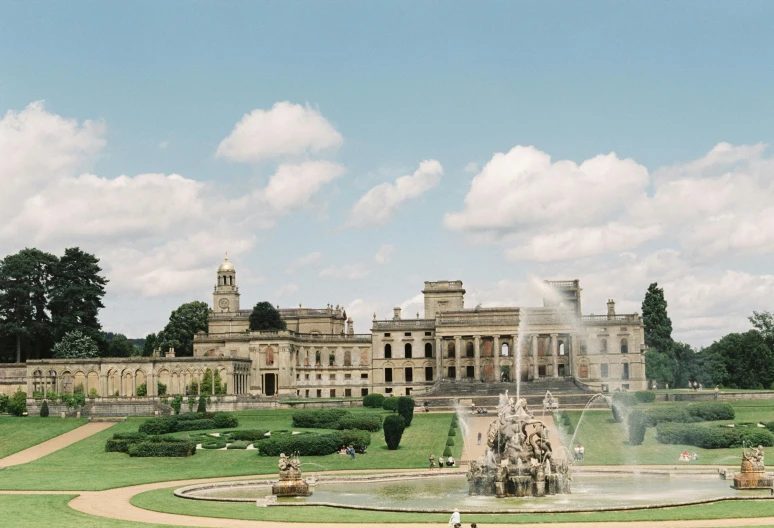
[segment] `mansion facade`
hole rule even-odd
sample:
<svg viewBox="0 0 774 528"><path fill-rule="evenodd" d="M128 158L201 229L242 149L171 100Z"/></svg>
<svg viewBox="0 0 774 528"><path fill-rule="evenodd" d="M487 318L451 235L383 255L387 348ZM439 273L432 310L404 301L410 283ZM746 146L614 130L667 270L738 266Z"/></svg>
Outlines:
<svg viewBox="0 0 774 528"><path fill-rule="evenodd" d="M581 311L581 288L578 280L544 282L550 294L541 307L464 308L465 291L461 281L424 282L424 317L403 318L400 309L395 307L392 319L373 319L369 334L355 334L353 323L342 307L278 309L288 328L282 331L250 331L249 324L250 309L241 309L235 267L227 260L218 268L207 330L194 335L194 357L174 357L174 351L160 357L30 360L25 364L0 366L0 393L10 394L20 386L29 396L48 392L71 393L79 386L92 397L157 397L158 383L165 385L167 394L199 393L206 377L214 395L216 372L229 395L298 398L326 398L357 397L372 393L403 395L428 391L440 382L495 383L520 379L525 382L547 378L571 379L594 391L637 390L646 389L643 320L638 314L616 314L614 301L609 300L605 315L583 315Z"/></svg>

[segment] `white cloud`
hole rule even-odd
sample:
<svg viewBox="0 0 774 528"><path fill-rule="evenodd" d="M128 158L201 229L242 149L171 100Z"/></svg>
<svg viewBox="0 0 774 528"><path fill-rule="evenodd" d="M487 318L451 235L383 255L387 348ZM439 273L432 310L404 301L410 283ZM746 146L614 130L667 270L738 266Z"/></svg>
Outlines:
<svg viewBox="0 0 774 528"><path fill-rule="evenodd" d="M288 265L285 271L286 274L293 274L304 268L315 266L321 262L323 256L323 252L315 251L297 258Z"/></svg>
<svg viewBox="0 0 774 528"><path fill-rule="evenodd" d="M382 244L374 257L374 261L378 264L383 264L388 263L394 251L394 246L390 244Z"/></svg>
<svg viewBox="0 0 774 528"><path fill-rule="evenodd" d="M291 283L282 286L276 290L273 295L276 298L280 298L290 294L296 293L299 289L298 285Z"/></svg>
<svg viewBox="0 0 774 528"><path fill-rule="evenodd" d="M245 115L218 147L216 156L239 162L258 163L266 160L284 156L297 156L339 147L344 142L341 134L316 110L310 107L284 101L275 103L270 110L255 109L249 114Z"/></svg>
<svg viewBox="0 0 774 528"><path fill-rule="evenodd" d="M354 264L348 264L341 266L330 266L320 271L319 276L322 277L328 277L342 279L357 280L362 279L370 275L370 271L361 264L359 262Z"/></svg>
<svg viewBox="0 0 774 528"><path fill-rule="evenodd" d="M285 212L307 205L312 197L317 193L324 184L342 176L345 172L345 168L337 163L326 161L310 161L299 164L281 164L270 178L266 188L256 191L254 197L264 202L276 212Z"/></svg>
<svg viewBox="0 0 774 528"><path fill-rule="evenodd" d="M462 169L466 172L473 173L477 173L479 170L479 164L476 162L470 162Z"/></svg>
<svg viewBox="0 0 774 528"><path fill-rule="evenodd" d="M413 174L399 177L392 183L385 183L375 186L362 196L351 210L348 225L357 227L367 225L381 224L387 221L404 201L415 198L435 187L440 181L443 171L441 164L435 160L426 160L421 162L418 168Z"/></svg>

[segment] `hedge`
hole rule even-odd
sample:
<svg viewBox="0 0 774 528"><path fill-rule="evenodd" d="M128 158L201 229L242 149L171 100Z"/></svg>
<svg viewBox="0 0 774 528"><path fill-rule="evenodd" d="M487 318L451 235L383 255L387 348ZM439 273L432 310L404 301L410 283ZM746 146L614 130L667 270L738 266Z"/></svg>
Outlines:
<svg viewBox="0 0 774 528"><path fill-rule="evenodd" d="M770 446L774 445L774 433L765 429L754 427L742 427L708 426L691 424L661 423L656 428L658 441L664 444L684 444L709 449L742 447L746 445L755 445Z"/></svg>
<svg viewBox="0 0 774 528"><path fill-rule="evenodd" d="M399 398L392 397L388 397L384 399L382 407L385 410L393 412L398 412L398 402Z"/></svg>
<svg viewBox="0 0 774 528"><path fill-rule="evenodd" d="M139 428L140 432L150 435L159 435L176 432L196 430L229 428L238 426L238 419L234 416L228 413L221 413L187 413L161 418L157 418L145 421Z"/></svg>
<svg viewBox="0 0 774 528"><path fill-rule="evenodd" d="M265 434L269 431L261 430L236 430L228 433L231 439L238 441L248 441L252 442L262 440L266 438Z"/></svg>
<svg viewBox="0 0 774 528"><path fill-rule="evenodd" d="M331 454L337 452L341 445L341 434L333 433L331 434L311 435L275 435L260 442L256 446L261 456L278 456L282 453L297 453L301 456L322 456Z"/></svg>
<svg viewBox="0 0 774 528"><path fill-rule="evenodd" d="M222 449L227 447L227 442L224 440L213 440L209 441L206 441L201 444L203 449L213 450L218 449Z"/></svg>
<svg viewBox="0 0 774 528"><path fill-rule="evenodd" d="M447 446L444 450L442 454L442 456L447 457L451 456L452 454L451 448Z"/></svg>
<svg viewBox="0 0 774 528"><path fill-rule="evenodd" d="M292 422L295 427L345 430L346 429L357 429L374 432L380 430L382 425L381 418L378 414L364 413L355 414L343 409L325 409L323 410L303 410L294 412L292 416Z"/></svg>
<svg viewBox="0 0 774 528"><path fill-rule="evenodd" d="M687 405L687 410L690 415L706 421L727 420L733 420L735 416L734 408L729 403L719 402L700 402Z"/></svg>
<svg viewBox="0 0 774 528"><path fill-rule="evenodd" d="M49 415L49 410L48 405L46 400L43 400L43 402L40 409L40 416L43 417L48 417Z"/></svg>
<svg viewBox="0 0 774 528"><path fill-rule="evenodd" d="M165 439L165 441L158 442L154 441L148 441L136 443L129 446L128 453L130 457L185 457L192 456L196 451L196 445L188 441L176 439L178 441L166 441L171 439Z"/></svg>
<svg viewBox="0 0 774 528"><path fill-rule="evenodd" d="M456 430L452 427L449 429L448 436L453 437L451 436L456 436Z"/></svg>
<svg viewBox="0 0 774 528"><path fill-rule="evenodd" d="M366 447L370 445L371 439L371 433L361 430L343 430L338 433L340 440L340 445L352 445L357 452L364 452Z"/></svg>
<svg viewBox="0 0 774 528"><path fill-rule="evenodd" d="M615 405L616 403L625 407L631 407L637 405L639 402L638 397L634 394L636 393L618 391L620 392L614 392L612 396L612 400Z"/></svg>
<svg viewBox="0 0 774 528"><path fill-rule="evenodd" d="M644 440L646 429L646 419L644 413L638 409L630 413L628 421L628 434L630 445L641 445Z"/></svg>
<svg viewBox="0 0 774 528"><path fill-rule="evenodd" d="M388 450L397 450L405 428L405 422L402 416L396 415L391 415L386 417L383 424L385 443L387 444Z"/></svg>
<svg viewBox="0 0 774 528"><path fill-rule="evenodd" d="M227 446L227 449L230 450L234 449L241 450L247 449L247 447L252 443L248 441L238 441L232 443Z"/></svg>
<svg viewBox="0 0 774 528"><path fill-rule="evenodd" d="M415 406L415 400L408 396L402 396L398 398L398 414L404 418L405 423L405 427L409 427L411 425L413 418L413 414Z"/></svg>
<svg viewBox="0 0 774 528"><path fill-rule="evenodd" d="M634 393L637 400L641 403L651 403L655 401L656 394L652 391L637 391Z"/></svg>
<svg viewBox="0 0 774 528"><path fill-rule="evenodd" d="M448 437L446 443L447 446L454 446L455 444L454 440L452 437Z"/></svg>
<svg viewBox="0 0 774 528"><path fill-rule="evenodd" d="M371 408L382 408L382 405L385 398L382 394L376 393L372 393L367 395L363 399L363 406Z"/></svg>

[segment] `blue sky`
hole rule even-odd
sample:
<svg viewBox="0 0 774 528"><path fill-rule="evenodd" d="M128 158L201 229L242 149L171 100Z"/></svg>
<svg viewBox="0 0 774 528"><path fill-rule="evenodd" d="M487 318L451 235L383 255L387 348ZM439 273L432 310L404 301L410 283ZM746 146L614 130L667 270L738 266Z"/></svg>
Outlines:
<svg viewBox="0 0 774 528"><path fill-rule="evenodd" d="M355 316L357 331L367 331L371 313L386 316L393 305L422 311L415 298L424 280L463 279L468 289L469 303L535 305L534 278L580 278L584 287L584 311L600 313L611 296L623 311L636 311L649 282L664 284L677 337L699 346L730 331L745 330L750 311L772 309L772 210L772 136L774 64L773 4L765 2L265 2L98 2L40 3L0 2L0 184L13 191L0 198L0 254L33 245L56 252L76 244L101 256L111 283L103 317L105 328L137 336L162 328L171 309L192 298L208 300L221 255L228 249L237 268L244 308L264 298L284 306L342 304ZM259 120L241 140L242 155L216 155L247 114ZM304 165L298 181L280 194L283 170ZM273 125L288 131L295 147L262 141L278 134ZM317 129L290 121L298 115L315 121ZM375 213L388 197L392 206Z"/></svg>

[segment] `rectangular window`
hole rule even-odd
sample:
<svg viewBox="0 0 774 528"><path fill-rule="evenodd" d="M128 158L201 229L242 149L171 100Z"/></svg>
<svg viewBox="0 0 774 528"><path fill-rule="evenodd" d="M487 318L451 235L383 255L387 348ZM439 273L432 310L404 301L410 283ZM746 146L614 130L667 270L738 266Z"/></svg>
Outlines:
<svg viewBox="0 0 774 528"><path fill-rule="evenodd" d="M392 388L385 388L385 394L392 394L393 390Z"/></svg>
<svg viewBox="0 0 774 528"><path fill-rule="evenodd" d="M404 380L407 382L413 382L413 368L411 367L405 367L404 372L405 376Z"/></svg>
<svg viewBox="0 0 774 528"><path fill-rule="evenodd" d="M432 336L432 332L428 331L426 331L425 334L425 336Z"/></svg>
<svg viewBox="0 0 774 528"><path fill-rule="evenodd" d="M351 374L345 374L344 377L345 380L351 380Z"/></svg>
<svg viewBox="0 0 774 528"><path fill-rule="evenodd" d="M427 366L429 367L425 367L425 381L432 381L433 379L433 367Z"/></svg>
<svg viewBox="0 0 774 528"><path fill-rule="evenodd" d="M627 380L629 379L629 363L625 363L621 366L623 367L622 374L622 379Z"/></svg>
<svg viewBox="0 0 774 528"><path fill-rule="evenodd" d="M309 374L305 374L305 380L309 380L310 379L310 375Z"/></svg>
<svg viewBox="0 0 774 528"><path fill-rule="evenodd" d="M453 366L449 366L447 370L447 377L451 379L455 379L456 377L456 368Z"/></svg>
<svg viewBox="0 0 774 528"><path fill-rule="evenodd" d="M309 398L309 394L310 392L307 388L305 391L305 397L308 398Z"/></svg>
<svg viewBox="0 0 774 528"><path fill-rule="evenodd" d="M335 380L336 379L336 375L335 373L331 373L329 376L330 381L331 380Z"/></svg>
<svg viewBox="0 0 774 528"><path fill-rule="evenodd" d="M368 373L361 373L360 378L363 379L368 379Z"/></svg>
<svg viewBox="0 0 774 528"><path fill-rule="evenodd" d="M316 392L316 396L317 398L321 398L322 396L322 391L321 389L317 389Z"/></svg>
<svg viewBox="0 0 774 528"><path fill-rule="evenodd" d="M300 379L300 374L296 374L296 380L299 381Z"/></svg>
<svg viewBox="0 0 774 528"><path fill-rule="evenodd" d="M322 379L322 375L320 374L316 374L316 378L317 380L321 380Z"/></svg>
<svg viewBox="0 0 774 528"><path fill-rule="evenodd" d="M331 398L335 398L336 396L336 390L334 389L330 389L330 396Z"/></svg>
<svg viewBox="0 0 774 528"><path fill-rule="evenodd" d="M390 337L391 335L391 333L386 333L385 332L384 337Z"/></svg>
<svg viewBox="0 0 774 528"><path fill-rule="evenodd" d="M345 393L344 396L347 397L351 397L352 395L352 390L350 389L345 389Z"/></svg>
<svg viewBox="0 0 774 528"><path fill-rule="evenodd" d="M607 378L609 374L608 369L608 364L601 364L600 367L600 374L601 378Z"/></svg>
<svg viewBox="0 0 774 528"><path fill-rule="evenodd" d="M410 332L404 332L404 336L408 337L412 336L412 333Z"/></svg>
<svg viewBox="0 0 774 528"><path fill-rule="evenodd" d="M392 382L393 378L392 377L392 368L385 368L384 370L385 382Z"/></svg>
<svg viewBox="0 0 774 528"><path fill-rule="evenodd" d="M361 396L367 396L368 394L368 389L366 388L361 388Z"/></svg>
<svg viewBox="0 0 774 528"><path fill-rule="evenodd" d="M630 387L629 384L622 384L622 389L625 390L629 390Z"/></svg>

